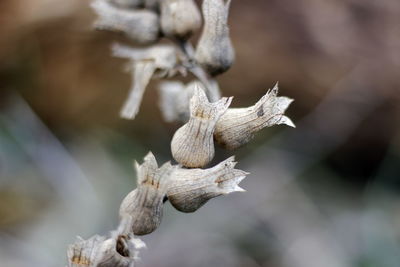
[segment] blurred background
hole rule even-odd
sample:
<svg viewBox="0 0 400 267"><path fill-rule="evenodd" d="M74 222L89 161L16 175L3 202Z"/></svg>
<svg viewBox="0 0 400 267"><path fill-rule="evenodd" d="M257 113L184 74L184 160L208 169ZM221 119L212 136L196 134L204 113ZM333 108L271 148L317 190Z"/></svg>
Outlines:
<svg viewBox="0 0 400 267"><path fill-rule="evenodd" d="M142 251L140 267L194 266L331 267L400 267L400 2L396 0L344 0L330 1L308 0L264 0L234 1L231 7L230 23L232 40L236 50L236 62L231 70L218 78L224 96L235 96L233 106L245 106L254 104L277 80L280 84L280 94L296 99L287 112L297 125L296 129L280 126L265 129L247 146L232 153L217 149L216 163L234 154L239 162L238 167L251 173L240 185L248 191L214 199L194 214L182 214L166 203L162 224L154 233L143 238L148 248ZM73 0L1 0L0 8L0 267L66 266L66 246L73 242L77 235L87 238L95 234L105 234L118 225L118 208L123 197L135 187L136 177L132 167L132 159L141 160L150 149L161 163L171 159L169 142L178 125L163 123L158 106L157 81L153 81L145 94L139 115L133 122L120 119L118 113L130 87L130 76L122 71L126 61L110 57L110 44L116 40L128 42L120 36L90 29L95 17L89 7L89 1Z"/></svg>

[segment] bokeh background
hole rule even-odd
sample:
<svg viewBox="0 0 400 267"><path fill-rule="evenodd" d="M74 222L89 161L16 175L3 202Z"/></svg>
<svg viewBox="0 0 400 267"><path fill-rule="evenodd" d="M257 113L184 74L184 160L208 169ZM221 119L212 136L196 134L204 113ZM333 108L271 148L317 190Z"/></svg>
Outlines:
<svg viewBox="0 0 400 267"><path fill-rule="evenodd" d="M296 99L287 112L297 125L296 129L280 126L265 129L248 145L235 152L239 168L252 173L240 184L248 191L214 199L194 214L182 214L166 204L162 224L156 232L143 238L148 248L142 251L140 267L194 266L331 267L399 267L400 261L400 2L396 0L341 0L331 1L309 0L261 0L243 1L233 0L229 24L237 58L234 67L219 78L223 95L235 95L234 106L251 105L279 80L280 94ZM163 123L158 107L157 80L147 89L139 116L133 122L119 119L118 113L130 85L130 76L122 71L126 61L110 57L110 44L116 40L127 42L122 36L92 30L91 25L95 17L89 7L89 0L1 0L0 5L0 267L66 266L66 246L78 235L87 238L95 234L105 234L118 225L118 208L123 197L135 187L136 176L132 168L132 159L140 161L150 149L161 163L170 159L169 142L178 125ZM218 149L215 163L229 157L232 153Z"/></svg>

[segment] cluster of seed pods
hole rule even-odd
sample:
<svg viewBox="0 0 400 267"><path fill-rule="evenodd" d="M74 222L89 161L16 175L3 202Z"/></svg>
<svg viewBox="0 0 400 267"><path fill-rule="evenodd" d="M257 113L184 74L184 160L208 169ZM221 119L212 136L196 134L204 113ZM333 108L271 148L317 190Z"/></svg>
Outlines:
<svg viewBox="0 0 400 267"><path fill-rule="evenodd" d="M132 85L126 101L120 113L121 118L134 119L137 114L147 86L153 78L163 78L192 73L197 79L186 85L179 81L164 81L159 84L159 105L165 121L183 123L173 136L171 143L171 155L178 164L165 163L159 166L155 156L150 151L145 157L142 164L135 163L137 178L137 186L123 200L119 209L120 223L117 229L111 233L109 237L95 236L87 240L80 239L68 249L68 267L89 266L107 266L133 267L138 251L145 244L135 237L152 233L161 223L164 202L168 201L180 212L195 212L212 198L234 192L245 191L238 185L249 173L235 168L236 163L233 156L212 167L208 166L214 157L215 152L214 141L222 147L231 150L236 149L250 141L256 132L268 126L283 124L294 127L293 122L283 114L293 100L286 97L278 97L278 85L268 91L255 105L244 108L229 108L234 97L220 97L219 87L215 77L228 70L234 61L234 50L229 36L228 17L231 0L203 0L201 11L193 0L94 0L91 5L98 17L94 25L96 29L121 33L136 43L151 45L144 48L135 48L127 45L113 44L112 51L114 56L128 59L132 78ZM189 40L192 35L201 28L203 19L203 29L196 48L191 47ZM171 42L164 44L156 43L163 37Z"/></svg>
<svg viewBox="0 0 400 267"><path fill-rule="evenodd" d="M213 102L219 99L219 88L213 77L228 70L234 61L234 50L229 36L228 19L230 0L204 0L202 4L202 14L194 0L164 0L160 1L154 0L95 0L91 5L98 17L94 25L96 29L117 32L122 34L135 43L151 45L145 48L136 48L119 45L114 45L113 50L115 56L130 59L132 74L132 86L128 97L120 113L121 117L128 119L134 119L138 112L143 95L148 84L152 78L159 78L172 77L179 73L185 76L188 71L192 73L205 84L205 89ZM203 30L196 48L191 47L189 40L192 35L202 27L202 16L204 23ZM156 44L163 36L170 42L163 45Z"/></svg>

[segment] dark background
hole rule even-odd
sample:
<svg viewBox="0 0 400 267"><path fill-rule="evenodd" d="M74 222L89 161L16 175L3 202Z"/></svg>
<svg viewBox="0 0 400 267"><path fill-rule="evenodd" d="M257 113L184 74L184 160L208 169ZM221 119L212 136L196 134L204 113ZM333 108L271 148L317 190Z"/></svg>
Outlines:
<svg viewBox="0 0 400 267"><path fill-rule="evenodd" d="M233 0L229 22L237 59L231 70L218 78L223 95L235 95L233 106L252 105L279 80L280 94L296 99L286 113L298 125L296 129L280 126L264 129L251 143L235 152L239 168L252 173L240 184L248 191L214 199L194 214L183 214L166 205L162 224L156 232L143 238L149 248L142 251L139 266L191 266L340 267L399 266L400 258L400 100L400 2L396 0L343 0L331 1L309 0L263 0L241 1ZM88 1L70 0L1 0L0 9L0 266L64 266L66 246L78 235L87 238L94 234L105 234L117 226L119 204L124 196L135 187L135 174L132 169L132 159L140 161L150 149L161 163L171 159L169 142L178 125L163 122L158 106L157 81L153 81L145 94L139 115L133 122L120 119L118 113L130 86L130 76L122 71L126 61L111 57L109 46L114 41L128 42L123 37L110 33L93 31L91 25L95 18ZM233 154L217 148L216 163Z"/></svg>

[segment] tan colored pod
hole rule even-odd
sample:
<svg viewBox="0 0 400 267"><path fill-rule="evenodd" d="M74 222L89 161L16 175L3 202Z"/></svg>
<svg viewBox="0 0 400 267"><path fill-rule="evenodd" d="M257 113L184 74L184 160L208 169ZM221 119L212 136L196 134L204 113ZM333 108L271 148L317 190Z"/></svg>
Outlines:
<svg viewBox="0 0 400 267"><path fill-rule="evenodd" d="M173 75L176 70L177 64L177 51L173 46L163 45L157 45L147 48L138 49L118 44L114 44L112 47L113 55L116 57L131 59L132 73L132 85L127 98L121 110L120 115L122 118L129 119L134 119L138 112L146 88L153 76L164 76Z"/></svg>
<svg viewBox="0 0 400 267"><path fill-rule="evenodd" d="M162 31L166 36L170 37L174 37L179 39L186 40L191 37L191 35L201 27L201 15L199 10L196 4L193 0L163 0L160 2L161 16L160 14L161 27Z"/></svg>
<svg viewBox="0 0 400 267"><path fill-rule="evenodd" d="M190 100L194 93L194 89L193 82L185 86L181 81L164 81L159 84L159 91L160 99L159 104L164 120L168 122L181 122L185 123L189 120L190 112L190 108L189 106Z"/></svg>
<svg viewBox="0 0 400 267"><path fill-rule="evenodd" d="M196 49L195 58L198 63L210 74L214 76L222 73L226 71L230 68L234 61L235 56L233 47L230 39L228 23L227 22L231 0L203 0L202 8L204 19L204 28Z"/></svg>
<svg viewBox="0 0 400 267"><path fill-rule="evenodd" d="M158 84L159 93L160 97L159 104L164 120L168 122L177 122L186 123L190 116L190 100L194 93L194 83L197 83L199 81L193 81L186 85L179 81L164 81ZM214 87L212 91L208 90L208 99L217 101L221 98L219 95L219 89L218 85L215 81L211 80L209 84Z"/></svg>
<svg viewBox="0 0 400 267"><path fill-rule="evenodd" d="M152 43L158 40L160 36L159 18L155 12L143 9L138 10L134 9L127 9L119 8L113 5L106 0L96 0L92 2L91 6L98 16L97 20L94 24L95 29L105 30L122 33L134 41L144 44Z"/></svg>
<svg viewBox="0 0 400 267"><path fill-rule="evenodd" d="M127 195L120 205L120 217L122 222L126 225L125 229L118 231L122 233L133 233L136 235L144 235L153 232L160 224L162 216L163 200L166 195L168 179L174 168L168 163L165 164L159 169L156 160L153 154L149 152L141 166L136 163L136 166L138 183L137 188Z"/></svg>
<svg viewBox="0 0 400 267"><path fill-rule="evenodd" d="M167 193L168 199L177 210L184 212L194 212L206 203L210 199L221 195L225 195L234 192L245 191L237 185L245 178L248 173L234 168L236 164L233 157L230 158L209 169L186 169L180 168L174 171L169 184Z"/></svg>
<svg viewBox="0 0 400 267"><path fill-rule="evenodd" d="M255 105L247 108L229 108L224 115L218 120L214 134L215 140L223 147L232 150L237 148L249 142L253 137L255 133L266 127L281 124L285 124L291 127L295 127L294 123L288 117L283 114L293 100L287 97L278 97L278 84L276 84L274 88L266 93Z"/></svg>
<svg viewBox="0 0 400 267"><path fill-rule="evenodd" d="M109 238L97 235L85 240L79 237L76 242L68 247L67 255L68 267L80 267L84 266L91 267L132 267L138 254L138 249L145 247L145 244L139 239L135 239L132 234L127 236L121 235L116 235Z"/></svg>
<svg viewBox="0 0 400 267"><path fill-rule="evenodd" d="M154 45L144 48L137 48L125 45L118 43L114 43L111 48L112 50L112 55L115 57L130 59L133 62L145 62L153 62L155 67L156 75L160 77L170 76L174 74L178 65L178 56L179 52L177 50L175 46L163 44L164 45Z"/></svg>
<svg viewBox="0 0 400 267"><path fill-rule="evenodd" d="M194 94L190 101L190 118L188 122L176 131L172 139L171 146L172 157L179 163L188 168L200 168L205 166L213 159L215 150L214 149L213 135L217 121L227 110L232 100L232 97L227 98L225 97L214 103L210 103L199 83L194 83Z"/></svg>

